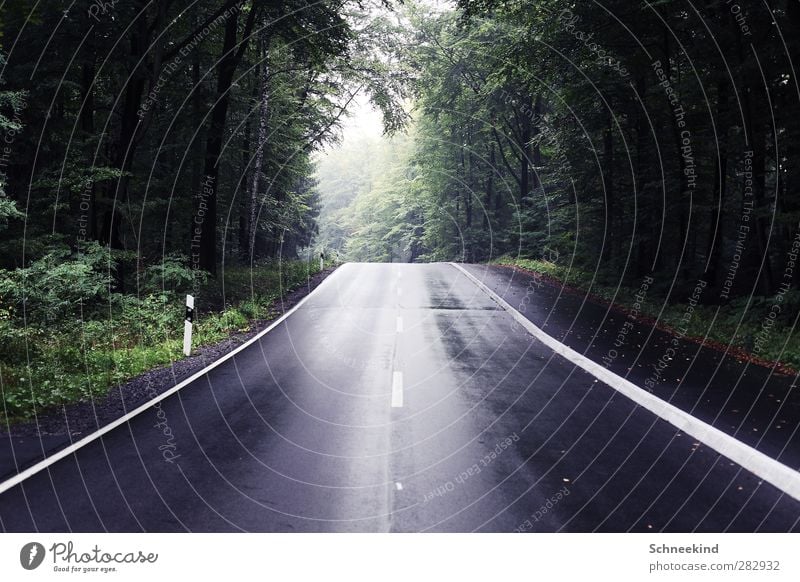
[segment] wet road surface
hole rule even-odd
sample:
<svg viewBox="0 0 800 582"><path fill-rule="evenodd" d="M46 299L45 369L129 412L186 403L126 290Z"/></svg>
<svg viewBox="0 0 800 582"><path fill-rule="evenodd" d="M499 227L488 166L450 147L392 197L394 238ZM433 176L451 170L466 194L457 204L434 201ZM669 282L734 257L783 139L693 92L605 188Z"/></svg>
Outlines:
<svg viewBox="0 0 800 582"><path fill-rule="evenodd" d="M0 528L5 531L737 531L800 531L800 504L610 388L538 342L463 274L449 264L347 264L337 270L285 321L255 343L155 407L0 496ZM743 370L687 342L681 348L685 364L669 368L669 379L659 382L654 392L796 469L798 456L795 400L785 382L756 367ZM473 266L468 269L513 305L529 294L527 316L553 336L594 358L602 358L625 317L539 287L533 293L526 278L505 270ZM640 348L630 347L608 367L640 384L666 339L649 329L636 328Z"/></svg>

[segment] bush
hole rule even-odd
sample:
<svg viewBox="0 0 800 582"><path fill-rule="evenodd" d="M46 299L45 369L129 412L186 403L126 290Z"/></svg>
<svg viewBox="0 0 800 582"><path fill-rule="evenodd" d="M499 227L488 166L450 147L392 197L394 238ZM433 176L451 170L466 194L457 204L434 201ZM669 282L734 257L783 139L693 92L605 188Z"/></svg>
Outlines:
<svg viewBox="0 0 800 582"><path fill-rule="evenodd" d="M150 266L146 269L142 282L145 293L157 293L170 292L183 294L189 292L198 286L206 284L208 280L207 272L193 269L188 266L188 259L182 254L172 254L164 257L161 262Z"/></svg>
<svg viewBox="0 0 800 582"><path fill-rule="evenodd" d="M56 247L26 268L0 272L0 304L10 308L16 317L30 324L51 324L68 320L86 318L98 312L103 305L109 303L114 267L109 251L95 242L82 243L78 251L72 251L66 247Z"/></svg>

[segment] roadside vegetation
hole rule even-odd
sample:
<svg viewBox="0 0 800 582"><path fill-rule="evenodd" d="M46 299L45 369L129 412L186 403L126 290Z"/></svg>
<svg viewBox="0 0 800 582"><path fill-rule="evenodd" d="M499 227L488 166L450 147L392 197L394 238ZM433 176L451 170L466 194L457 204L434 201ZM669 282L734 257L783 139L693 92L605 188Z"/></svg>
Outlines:
<svg viewBox="0 0 800 582"><path fill-rule="evenodd" d="M155 367L168 364L182 358L183 326L186 292L195 294L197 312L193 333L193 348L216 343L236 332L249 331L254 321L274 318L280 311L280 300L289 291L300 287L319 271L319 260L266 261L252 268L240 266L227 269L215 280L193 273L179 256L166 257L162 263L146 268L137 279L137 293L113 291L114 271L108 250L95 243L85 243L79 251L53 250L24 269L0 272L0 383L3 405L0 415L2 423L28 420L35 414L67 403L104 397L111 388Z"/></svg>
<svg viewBox="0 0 800 582"><path fill-rule="evenodd" d="M658 326L669 331L679 330L687 338L723 349L730 347L737 357L762 364L778 363L778 371L789 372L800 370L800 337L795 328L795 319L800 311L800 291L792 290L783 295L780 314L773 319L770 314L775 304L774 297L754 296L750 298L743 297L722 305L692 305L692 315L687 325L684 318L689 306L685 301L672 303L665 301L666 291L654 282L645 301L640 307L640 318L658 322ZM631 312L638 289L628 286L617 287L598 281L596 275L572 266L568 267L546 260L503 256L492 262L501 265L516 267L533 274L546 277L555 283L591 296Z"/></svg>

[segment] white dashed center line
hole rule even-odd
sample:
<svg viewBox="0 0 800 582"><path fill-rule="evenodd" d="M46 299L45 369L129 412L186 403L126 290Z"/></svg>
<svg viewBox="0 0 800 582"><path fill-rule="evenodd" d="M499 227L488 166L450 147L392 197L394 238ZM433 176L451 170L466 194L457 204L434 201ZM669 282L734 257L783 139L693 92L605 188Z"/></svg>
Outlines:
<svg viewBox="0 0 800 582"><path fill-rule="evenodd" d="M393 372L392 390L391 407L396 408L403 407L403 373L398 371Z"/></svg>

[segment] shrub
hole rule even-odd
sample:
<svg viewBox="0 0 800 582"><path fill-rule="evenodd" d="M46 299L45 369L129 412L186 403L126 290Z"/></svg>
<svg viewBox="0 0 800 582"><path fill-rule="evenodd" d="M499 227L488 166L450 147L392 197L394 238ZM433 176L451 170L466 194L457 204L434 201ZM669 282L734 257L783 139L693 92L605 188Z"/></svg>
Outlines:
<svg viewBox="0 0 800 582"><path fill-rule="evenodd" d="M11 307L18 318L24 317L27 324L51 324L71 319L82 319L91 316L109 301L114 267L109 251L95 242L82 243L77 252L64 247L55 247L26 268L0 272L0 303Z"/></svg>
<svg viewBox="0 0 800 582"><path fill-rule="evenodd" d="M171 254L164 257L161 262L150 266L145 270L142 282L144 293L157 293L170 292L183 294L189 292L198 286L207 284L208 279L207 272L193 269L188 266L188 261L183 254Z"/></svg>

